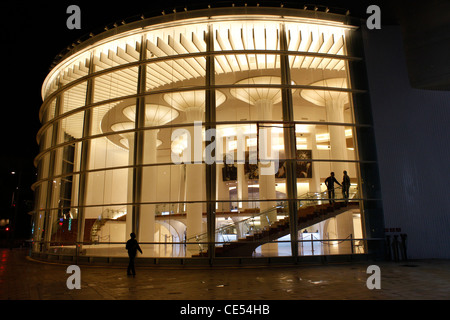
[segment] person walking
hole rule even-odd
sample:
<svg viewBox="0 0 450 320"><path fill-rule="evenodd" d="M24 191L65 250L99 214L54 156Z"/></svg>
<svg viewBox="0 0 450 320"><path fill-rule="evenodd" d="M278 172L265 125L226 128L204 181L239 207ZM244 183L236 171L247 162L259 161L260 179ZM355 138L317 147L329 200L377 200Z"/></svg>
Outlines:
<svg viewBox="0 0 450 320"><path fill-rule="evenodd" d="M348 176L347 171L344 170L343 173L342 189L343 197L344 198L346 202L348 202L349 196L350 181L350 177Z"/></svg>
<svg viewBox="0 0 450 320"><path fill-rule="evenodd" d="M126 246L126 250L128 250L129 262L127 270L127 275L131 275L135 276L135 268L134 264L136 256L138 250L141 254L143 253L136 238L135 232L130 234L130 239L127 241Z"/></svg>
<svg viewBox="0 0 450 320"><path fill-rule="evenodd" d="M335 196L334 183L336 183L342 187L342 185L336 180L334 172L331 172L329 177L327 177L325 181L325 186L326 184L328 195L330 205L331 204L336 201L334 201Z"/></svg>

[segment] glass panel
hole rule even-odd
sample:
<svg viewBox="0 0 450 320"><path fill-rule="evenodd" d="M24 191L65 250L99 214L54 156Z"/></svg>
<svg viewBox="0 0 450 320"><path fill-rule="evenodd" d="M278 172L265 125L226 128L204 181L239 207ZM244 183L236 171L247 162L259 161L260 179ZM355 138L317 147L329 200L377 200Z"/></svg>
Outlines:
<svg viewBox="0 0 450 320"><path fill-rule="evenodd" d="M250 257L269 256L278 256L291 255L290 242L285 238L289 236L289 219L287 213L287 202L283 201L278 201L277 206L263 212L257 209L232 210L231 212L225 212L216 214L216 256L246 256ZM270 215L274 219L267 219Z"/></svg>
<svg viewBox="0 0 450 320"><path fill-rule="evenodd" d="M100 211L102 213L96 218L87 218L86 220L90 226L88 230L90 234L89 239L94 243L100 244L99 249L105 249L105 243L113 243L118 250L114 255L116 255L121 252L124 257L126 253L124 244L127 240L126 223L126 206L120 205L117 206L111 205L99 207L96 211ZM107 247L110 251L113 247ZM98 249L96 253L101 252Z"/></svg>
<svg viewBox="0 0 450 320"><path fill-rule="evenodd" d="M39 247L35 247L36 250L43 250L43 244L40 244L40 242L44 241L44 237L45 227L44 223L45 221L45 211L42 209L45 208L48 182L44 181L36 188L36 199L39 204L40 205L35 207L39 209L36 213L36 223L34 229L33 239Z"/></svg>
<svg viewBox="0 0 450 320"><path fill-rule="evenodd" d="M94 103L106 100L118 98L119 97L132 95L137 93L138 67L133 67L131 68L127 68L95 77L94 84L94 88L93 101Z"/></svg>
<svg viewBox="0 0 450 320"><path fill-rule="evenodd" d="M205 34L207 28L207 24L191 24L193 25L176 26L178 27L154 30L148 33L146 45L147 51L147 59L159 58L171 56L194 54L206 51ZM204 84L204 78L206 74L206 59L203 55L193 57L184 57L180 59L176 58L169 60L163 60L149 63L147 66L147 90L156 89L166 89L175 84L177 88L188 86L200 86Z"/></svg>
<svg viewBox="0 0 450 320"><path fill-rule="evenodd" d="M287 211L283 199L287 199L286 188L286 176L283 170L284 156L283 129L278 125L265 124L264 125L253 124L249 125L218 125L217 129L220 146L217 150L222 160L216 164L216 189L218 201L216 215L216 241L220 243L216 251L216 256L243 255L251 256L256 246L246 246L240 249L236 243L245 240L247 236L254 232L262 232L264 228L268 229L283 219Z"/></svg>
<svg viewBox="0 0 450 320"><path fill-rule="evenodd" d="M208 25L205 23L199 23L195 24L189 24L179 25L175 27L168 27L150 31L146 34L147 40L147 56L149 59L154 57L157 58L165 56L188 53L197 53L206 51L205 34L207 31Z"/></svg>
<svg viewBox="0 0 450 320"><path fill-rule="evenodd" d="M358 253L362 253L362 240L362 236L360 206L360 192L358 172L359 172L358 164L354 162L329 161L316 161L304 161L311 164L312 170L310 178L297 177L299 236L299 255L338 254L351 254L353 240L354 251L358 245ZM342 171L336 170L338 165ZM346 174L342 173L345 169Z"/></svg>
<svg viewBox="0 0 450 320"><path fill-rule="evenodd" d="M78 56L76 59L72 60L63 67L59 68L51 77L49 80L49 83L46 83L46 90L44 96L45 100L49 95L55 91L60 87L70 83L82 77L87 76L89 71L88 64L90 53L89 51Z"/></svg>
<svg viewBox="0 0 450 320"><path fill-rule="evenodd" d="M102 145L109 151L111 156L113 156L115 152L120 159L119 163L123 163L122 158L123 154L128 154L128 149L133 146L134 140L134 135L135 123L125 116L124 111L123 113L124 108L132 107L134 108L136 104L136 98L132 99L128 99L113 103L98 106L94 108L92 112L93 116L93 127L92 125L93 134L106 134L102 142L98 142ZM132 158L127 163L132 164ZM118 134L111 134L115 132ZM130 145L129 140L132 144Z"/></svg>
<svg viewBox="0 0 450 320"><path fill-rule="evenodd" d="M200 86L204 85L204 79L206 75L206 58L202 56L192 58L180 58L148 63L147 66L147 80L146 78L147 91L152 90L162 90L170 88L176 83L176 88L190 87L195 86Z"/></svg>
<svg viewBox="0 0 450 320"><path fill-rule="evenodd" d="M132 153L130 156L128 150L125 149L125 146L119 146L113 143L105 137L101 137L94 139L90 140L90 170L95 169L110 168L124 166L133 165L132 158Z"/></svg>
<svg viewBox="0 0 450 320"><path fill-rule="evenodd" d="M41 153L42 152L51 146L52 137L53 131L53 125L50 125L41 135L39 144L40 148Z"/></svg>
<svg viewBox="0 0 450 320"><path fill-rule="evenodd" d="M86 194L86 205L91 206L91 205L122 204L127 203L127 193L130 193L132 188L128 184L128 170L127 168L121 169L98 171L88 173L88 182ZM99 216L102 213L98 211L103 208L97 207L93 207L91 208L86 208L86 212L85 214L86 218L94 218Z"/></svg>
<svg viewBox="0 0 450 320"><path fill-rule="evenodd" d="M95 48L94 52L95 56L94 58L95 70L98 71L125 64L133 62L139 60L139 53L137 49L140 41L141 41L141 35L136 35L132 36L126 37L117 40L108 42Z"/></svg>
<svg viewBox="0 0 450 320"><path fill-rule="evenodd" d="M50 153L46 153L39 161L38 164L38 179L36 180L40 181L39 180L47 178L49 174L48 170L50 155Z"/></svg>
<svg viewBox="0 0 450 320"><path fill-rule="evenodd" d="M82 138L83 134L84 112L78 112L59 120L59 130L60 128L59 137L59 142L70 141L74 139L78 139Z"/></svg>
<svg viewBox="0 0 450 320"><path fill-rule="evenodd" d="M345 29L339 27L325 26L317 24L285 23L285 27L289 41L288 48L289 51L312 52L340 55L346 54L345 41Z"/></svg>
<svg viewBox="0 0 450 320"><path fill-rule="evenodd" d="M51 240L53 246L73 246L71 250L74 250L74 245L77 239L78 211L77 207L78 199L77 188L73 186L79 181L78 175L66 175L61 178L54 180L53 197L56 201L57 210L52 210L53 219L51 228L52 232ZM63 252L68 254L70 252Z"/></svg>
<svg viewBox="0 0 450 320"><path fill-rule="evenodd" d="M66 90L62 93L61 104L61 108L60 115L64 114L68 112L84 106L86 102L86 98L87 82L83 82L79 84Z"/></svg>
<svg viewBox="0 0 450 320"><path fill-rule="evenodd" d="M48 106L42 118L42 123L44 124L49 121L55 117L56 103L57 98L54 98L48 105Z"/></svg>
<svg viewBox="0 0 450 320"><path fill-rule="evenodd" d="M350 93L338 90L343 89L347 89L347 81L345 77L333 78L327 78L317 81L304 83L304 85L310 85L316 87L333 87L337 90L302 89L292 90L294 118L298 121L320 121L336 123L353 123L353 115L350 103Z"/></svg>
<svg viewBox="0 0 450 320"><path fill-rule="evenodd" d="M161 95L149 96L147 100L150 105L155 105L161 109L161 106L166 106L166 108L170 108L175 111L167 110L168 117L162 119L166 124L173 120L173 124L186 123L192 123L200 121L204 121L206 103L205 102L206 90L202 89L198 90L182 91L168 93ZM216 91L216 107L222 104L226 99L224 94L217 90ZM171 117L172 120L168 121Z"/></svg>
<svg viewBox="0 0 450 320"><path fill-rule="evenodd" d="M143 164L167 163L171 163L172 132L178 128L162 128L164 129L145 130L142 135L143 137ZM145 108L145 119L142 121L145 128L150 128L156 126L162 126L172 124L178 120L180 113L179 111L164 104L155 103L155 96L146 97ZM122 112L125 116L128 122L133 123L136 121L136 109L135 105L129 105L122 109ZM130 146L134 143L134 137L128 133L124 142Z"/></svg>
<svg viewBox="0 0 450 320"><path fill-rule="evenodd" d="M275 50L279 49L279 23L271 21L256 21L251 21L216 22L214 25L214 45L215 51L246 50Z"/></svg>
<svg viewBox="0 0 450 320"><path fill-rule="evenodd" d="M77 139L81 138L83 133L84 115L84 111L80 111L82 112L77 112L65 117L59 121L59 127L60 131L58 140L61 142L64 141L68 141L68 139ZM85 105L86 83L80 86L77 86L77 90L64 92L64 97L63 104L61 110L61 114L64 114L68 112L76 109Z"/></svg>
<svg viewBox="0 0 450 320"><path fill-rule="evenodd" d="M359 207L349 205L346 210L339 210L344 211L333 217L311 225L304 227L299 230L299 255L317 255L340 254L358 254L365 253L365 244L363 239L361 215ZM315 214L321 214L318 207Z"/></svg>
<svg viewBox="0 0 450 320"><path fill-rule="evenodd" d="M219 84L231 84L246 78L261 76L265 75L278 76L280 75L280 59L279 55L269 54L224 54L224 55L215 55L215 61L216 83Z"/></svg>
<svg viewBox="0 0 450 320"><path fill-rule="evenodd" d="M311 124L296 124L296 138L297 158L309 160L311 159L318 160L327 160L331 159L340 161L344 160L357 160L355 150L355 145L353 133L353 127L343 126L309 125ZM306 161L307 168L308 172L302 175L307 176L314 181L323 176L323 172L319 171L319 167L324 165L317 163L309 164L309 161ZM336 162L330 167L330 171L344 171L343 167ZM311 187L311 192L317 189L318 183L313 183L314 187ZM334 135L333 139L330 138Z"/></svg>

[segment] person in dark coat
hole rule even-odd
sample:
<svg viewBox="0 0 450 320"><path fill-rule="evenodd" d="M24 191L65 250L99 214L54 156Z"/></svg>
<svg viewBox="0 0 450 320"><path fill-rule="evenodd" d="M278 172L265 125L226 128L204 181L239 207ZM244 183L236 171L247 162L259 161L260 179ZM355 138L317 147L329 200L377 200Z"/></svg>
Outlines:
<svg viewBox="0 0 450 320"><path fill-rule="evenodd" d="M350 179L350 178L347 173L347 171L343 171L343 173L342 190L343 196L346 200L346 202L348 201L349 197Z"/></svg>
<svg viewBox="0 0 450 320"><path fill-rule="evenodd" d="M142 251L137 240L136 239L136 235L133 233L130 234L131 239L128 240L126 244L126 250L128 250L129 262L129 264L127 270L127 275L135 275L135 268L134 263L138 250L142 255Z"/></svg>
<svg viewBox="0 0 450 320"><path fill-rule="evenodd" d="M335 202L334 199L335 198L334 183L336 183L342 187L342 185L336 180L334 172L331 172L329 177L325 179L325 184L327 188L328 193L329 203L332 204L332 202Z"/></svg>

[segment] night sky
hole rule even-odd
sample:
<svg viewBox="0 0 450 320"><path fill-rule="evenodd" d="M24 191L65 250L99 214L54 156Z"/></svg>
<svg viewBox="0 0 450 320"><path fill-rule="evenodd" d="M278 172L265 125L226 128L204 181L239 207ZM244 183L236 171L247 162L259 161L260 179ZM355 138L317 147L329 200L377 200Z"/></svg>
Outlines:
<svg viewBox="0 0 450 320"><path fill-rule="evenodd" d="M41 1L0 1L1 20L0 21L2 74L4 78L2 85L2 102L3 130L2 149L0 155L0 219L9 217L11 210L11 199L14 188L19 185L18 173L21 173L20 187L22 200L19 207L18 233L25 237L30 228L27 213L33 208L31 202L34 198L31 187L36 178L36 171L33 161L39 151L35 136L41 125L38 116L41 103L41 86L56 55L76 40L92 31L101 30L106 25L110 25L125 18L146 13L145 17L159 14L164 9L169 13L175 8L182 11L185 6L189 9L204 8L209 4L213 7L222 2L211 1L192 1L128 1L94 1L59 1L55 2ZM383 1L315 1L320 4L351 10L353 16L366 17L365 10L368 5L380 3ZM67 7L74 4L81 8L81 30L69 30L66 26L66 21L70 15L66 13ZM249 6L257 4L271 6L281 3L280 1L232 1L238 6L243 6L246 2ZM285 1L285 7L303 7L303 1L291 2ZM383 19L389 19L390 15L385 10L382 15ZM10 175L13 170L17 175Z"/></svg>

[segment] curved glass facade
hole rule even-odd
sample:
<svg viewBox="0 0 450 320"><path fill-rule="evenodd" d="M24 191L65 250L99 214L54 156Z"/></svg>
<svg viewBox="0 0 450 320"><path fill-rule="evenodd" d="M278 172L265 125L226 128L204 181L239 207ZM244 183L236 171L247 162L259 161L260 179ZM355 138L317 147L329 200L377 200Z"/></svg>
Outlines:
<svg viewBox="0 0 450 320"><path fill-rule="evenodd" d="M136 233L143 249L143 257L164 258L266 257L365 253L363 206L356 128L365 124L355 123L353 98L360 91L351 85L349 66L356 58L348 55L348 42L356 28L335 19L315 19L289 14L280 9L272 14L225 14L211 10L204 16L175 15L170 19L153 18L93 38L66 57L48 75L42 89L44 102L40 111L42 127L37 136L41 151L35 160L39 174L35 184L36 204L33 228L33 251L83 256L126 257L124 245L131 231ZM347 196L336 183L333 200L324 182L332 171L342 185L344 170L348 172L350 183Z"/></svg>

